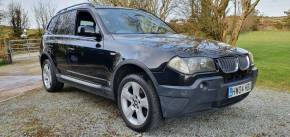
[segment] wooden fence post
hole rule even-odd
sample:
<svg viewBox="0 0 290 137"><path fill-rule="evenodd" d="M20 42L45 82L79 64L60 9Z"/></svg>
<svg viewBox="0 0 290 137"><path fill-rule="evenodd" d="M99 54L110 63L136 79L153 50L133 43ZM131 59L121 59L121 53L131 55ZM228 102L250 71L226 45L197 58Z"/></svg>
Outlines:
<svg viewBox="0 0 290 137"><path fill-rule="evenodd" d="M7 62L8 64L12 64L13 62L12 58L12 54L10 42L7 42L5 39L5 46L7 49L7 54L8 52L7 57Z"/></svg>
<svg viewBox="0 0 290 137"><path fill-rule="evenodd" d="M28 52L29 57L30 55L30 46L29 41L30 40L26 39L26 44Z"/></svg>

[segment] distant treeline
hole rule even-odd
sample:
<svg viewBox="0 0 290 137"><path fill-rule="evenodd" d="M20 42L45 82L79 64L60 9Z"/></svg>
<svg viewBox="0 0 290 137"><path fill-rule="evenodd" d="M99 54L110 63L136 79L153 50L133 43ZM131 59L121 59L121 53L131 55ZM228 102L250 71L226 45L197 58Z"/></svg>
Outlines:
<svg viewBox="0 0 290 137"><path fill-rule="evenodd" d="M19 36L14 35L13 30L11 26L0 25L0 39L7 39L5 40L12 39L19 39ZM43 34L39 33L39 29L27 29L27 32L28 38L37 39L41 37L42 35Z"/></svg>
<svg viewBox="0 0 290 137"><path fill-rule="evenodd" d="M241 32L258 31L276 30L279 31L289 31L290 29L289 21L289 17L285 16L277 17L273 17L255 16L249 16L246 20L241 30ZM178 20L171 20L169 23L177 32L189 35L193 35L201 37L204 37L205 34L197 28L194 24L187 20L180 20L176 19ZM226 18L229 25L231 24L235 17L234 16L230 16ZM228 26L231 28L234 26ZM231 33L231 31L227 32L230 33Z"/></svg>

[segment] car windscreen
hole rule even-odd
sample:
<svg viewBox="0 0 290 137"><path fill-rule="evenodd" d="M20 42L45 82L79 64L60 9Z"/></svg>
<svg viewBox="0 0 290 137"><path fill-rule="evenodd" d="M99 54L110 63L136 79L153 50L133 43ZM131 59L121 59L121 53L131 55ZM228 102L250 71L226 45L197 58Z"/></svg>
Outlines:
<svg viewBox="0 0 290 137"><path fill-rule="evenodd" d="M160 34L175 33L169 26L158 18L151 14L143 11L142 10L126 9L97 9L98 12L106 28L110 33L115 34Z"/></svg>

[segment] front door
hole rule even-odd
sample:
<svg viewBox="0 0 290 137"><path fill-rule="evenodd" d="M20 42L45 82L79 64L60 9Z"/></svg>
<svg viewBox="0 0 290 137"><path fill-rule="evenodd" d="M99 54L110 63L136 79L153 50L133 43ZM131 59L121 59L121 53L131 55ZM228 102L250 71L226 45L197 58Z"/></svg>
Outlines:
<svg viewBox="0 0 290 137"><path fill-rule="evenodd" d="M77 15L76 28L76 34L73 41L74 45L74 46L69 47L69 63L71 66L71 70L69 71L70 75L85 81L97 84L100 84L104 86L108 86L108 82L106 78L107 72L108 72L105 66L106 62L103 60L105 55L103 50L104 46L104 42L103 40L99 40L97 41L95 36L90 36L82 35L81 32L81 28L85 27L86 28L92 28L97 31L95 32L100 32L95 20L90 13L91 12L85 11L78 11Z"/></svg>

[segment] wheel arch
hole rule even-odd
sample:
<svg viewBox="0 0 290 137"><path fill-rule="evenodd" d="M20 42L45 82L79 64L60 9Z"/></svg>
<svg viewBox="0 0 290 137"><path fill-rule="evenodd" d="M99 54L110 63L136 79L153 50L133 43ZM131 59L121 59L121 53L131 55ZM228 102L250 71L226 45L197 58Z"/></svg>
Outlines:
<svg viewBox="0 0 290 137"><path fill-rule="evenodd" d="M152 83L155 89L156 93L157 95L158 93L156 90L157 90L158 84L156 79L148 67L144 64L135 60L128 60L121 62L116 68L112 76L113 76L112 79L111 83L111 88L114 93L114 97L117 101L117 93L119 84L122 78L129 74L133 74L137 72L143 72L149 79ZM128 71L127 72L123 72L126 71ZM129 71L126 70L131 70ZM132 70L133 69L135 70Z"/></svg>
<svg viewBox="0 0 290 137"><path fill-rule="evenodd" d="M43 62L47 59L51 60L50 59L49 56L47 54L43 53L42 53L40 57L40 61L39 59L41 67L43 66Z"/></svg>
<svg viewBox="0 0 290 137"><path fill-rule="evenodd" d="M40 56L39 60L40 62L41 67L43 67L43 63L47 58L51 63L53 68L56 73L60 73L59 72L56 66L56 63L51 57L48 53L42 53Z"/></svg>

